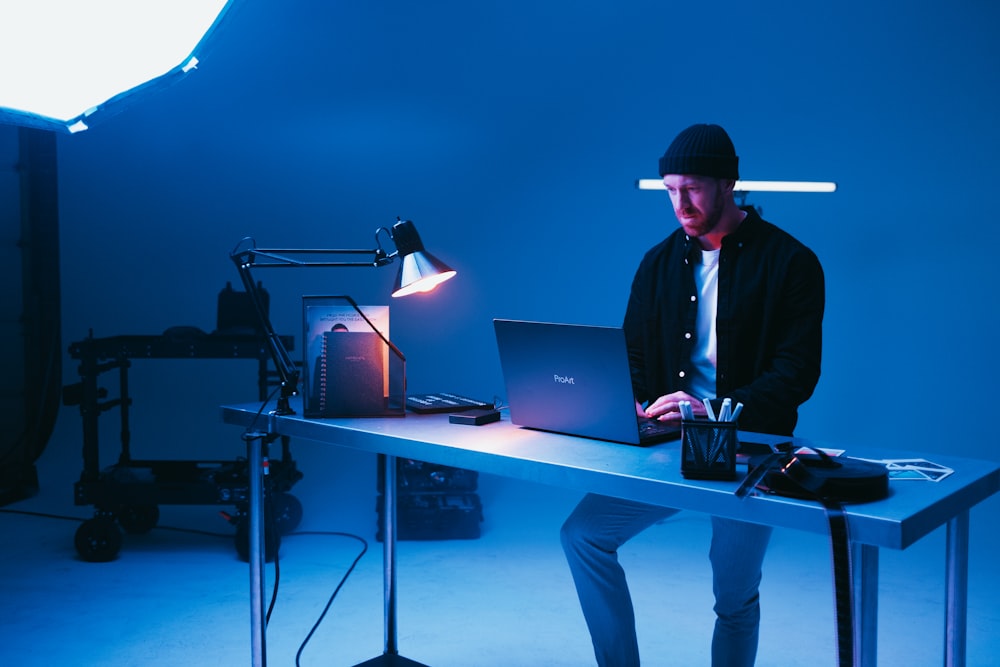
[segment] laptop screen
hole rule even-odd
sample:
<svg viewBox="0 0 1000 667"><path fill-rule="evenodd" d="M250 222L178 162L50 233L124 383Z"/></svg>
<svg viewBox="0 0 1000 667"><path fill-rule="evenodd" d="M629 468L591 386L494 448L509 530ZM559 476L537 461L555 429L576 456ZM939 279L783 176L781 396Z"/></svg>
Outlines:
<svg viewBox="0 0 1000 667"><path fill-rule="evenodd" d="M592 438L641 445L633 393L624 333L622 328L496 319L494 325L512 422L517 425Z"/></svg>

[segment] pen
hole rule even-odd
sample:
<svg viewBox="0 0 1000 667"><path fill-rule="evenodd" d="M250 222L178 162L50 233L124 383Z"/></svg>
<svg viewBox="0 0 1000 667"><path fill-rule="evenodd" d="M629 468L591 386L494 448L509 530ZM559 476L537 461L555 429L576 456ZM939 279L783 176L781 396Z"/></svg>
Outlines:
<svg viewBox="0 0 1000 667"><path fill-rule="evenodd" d="M727 397L723 399L718 420L725 422L730 420L731 404L731 399Z"/></svg>
<svg viewBox="0 0 1000 667"><path fill-rule="evenodd" d="M716 417L709 398L703 398L702 401L706 409L707 414L709 419L716 422Z"/></svg>
<svg viewBox="0 0 1000 667"><path fill-rule="evenodd" d="M731 415L730 420L732 421L736 421L739 415L743 408L743 404L740 402L738 402Z"/></svg>

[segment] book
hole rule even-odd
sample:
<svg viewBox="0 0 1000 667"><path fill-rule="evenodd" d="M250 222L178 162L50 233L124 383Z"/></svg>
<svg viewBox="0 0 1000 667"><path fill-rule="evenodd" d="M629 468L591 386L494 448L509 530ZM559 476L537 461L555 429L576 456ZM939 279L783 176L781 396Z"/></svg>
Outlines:
<svg viewBox="0 0 1000 667"><path fill-rule="evenodd" d="M383 354L385 344L376 332L331 331L323 334L323 353L317 361L314 377L313 402L306 416L379 416L385 412L386 400L383 379L385 368Z"/></svg>
<svg viewBox="0 0 1000 667"><path fill-rule="evenodd" d="M356 306L345 297L303 296L303 353L302 378L304 414L308 417L377 415L384 410L390 392L389 375L389 307L384 305ZM378 389L378 410L374 408L373 386ZM352 385L358 394L353 398L345 394Z"/></svg>

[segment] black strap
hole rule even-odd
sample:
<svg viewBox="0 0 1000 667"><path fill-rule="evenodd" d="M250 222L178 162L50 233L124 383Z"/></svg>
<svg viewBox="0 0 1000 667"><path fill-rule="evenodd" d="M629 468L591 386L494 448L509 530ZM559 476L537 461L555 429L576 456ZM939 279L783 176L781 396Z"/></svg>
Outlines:
<svg viewBox="0 0 1000 667"><path fill-rule="evenodd" d="M853 585L851 552L847 519L840 502L827 499L819 499L825 508L830 528L832 557L835 591L835 604L837 627L839 667L853 667L854 661Z"/></svg>
<svg viewBox="0 0 1000 667"><path fill-rule="evenodd" d="M787 458L787 455L780 453L771 453L757 465L751 468L741 484L734 493L737 497L744 499L750 494L769 472L780 467L780 463Z"/></svg>
<svg viewBox="0 0 1000 667"><path fill-rule="evenodd" d="M830 529L835 595L835 604L837 631L838 667L854 667L853 581L850 543L847 519L840 502L823 496L821 490L823 480L809 471L808 467L793 454L777 453L768 456L752 469L734 494L743 499L771 473L778 473L793 481L807 495L820 502L825 509Z"/></svg>

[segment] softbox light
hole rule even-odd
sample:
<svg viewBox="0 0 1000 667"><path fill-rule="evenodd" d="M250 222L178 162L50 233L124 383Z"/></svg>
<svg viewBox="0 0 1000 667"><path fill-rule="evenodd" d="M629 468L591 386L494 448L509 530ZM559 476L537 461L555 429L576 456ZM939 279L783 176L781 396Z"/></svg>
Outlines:
<svg viewBox="0 0 1000 667"><path fill-rule="evenodd" d="M73 132L84 130L103 113L110 113L128 97L136 92L169 84L196 68L201 47L238 0L97 0L78 2L72 0L9 0L0 11L0 122L38 128Z"/></svg>

